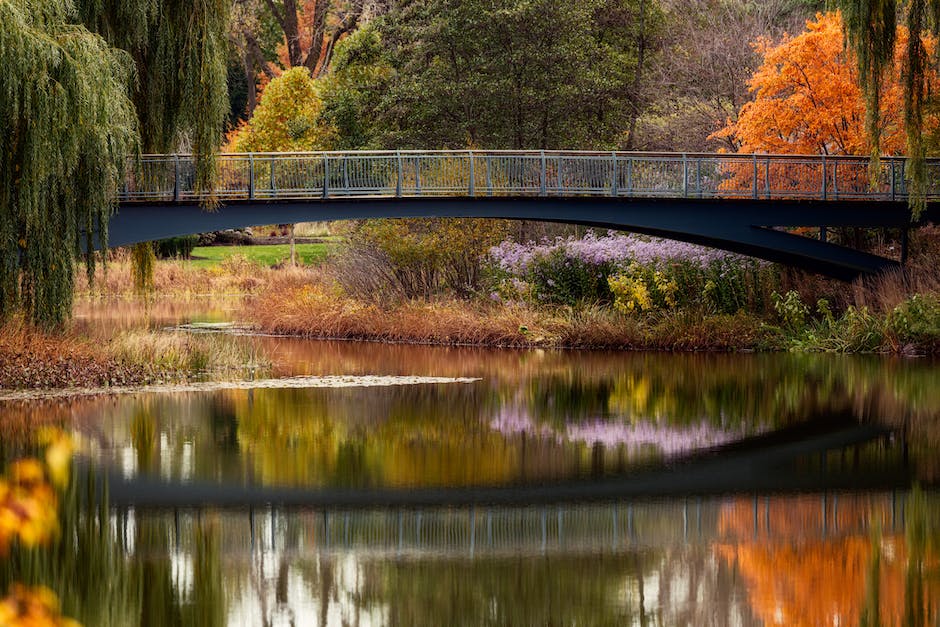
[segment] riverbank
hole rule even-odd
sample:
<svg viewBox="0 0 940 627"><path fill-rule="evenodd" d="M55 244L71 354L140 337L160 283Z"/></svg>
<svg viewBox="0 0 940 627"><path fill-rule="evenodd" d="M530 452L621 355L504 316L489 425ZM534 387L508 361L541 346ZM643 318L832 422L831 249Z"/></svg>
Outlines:
<svg viewBox="0 0 940 627"><path fill-rule="evenodd" d="M406 343L524 348L558 348L648 350L722 351L766 349L774 344L774 332L756 317L744 313L732 314L694 315L687 312L671 312L641 320L623 316L608 308L597 306L573 308L537 308L521 304L505 304L450 300L430 302L412 301L389 307L383 307L345 296L339 289L317 279L307 282L294 277L287 281L278 281L268 289L247 299L242 314L244 320L262 332L316 338Z"/></svg>
<svg viewBox="0 0 940 627"><path fill-rule="evenodd" d="M894 274L848 286L816 281L803 285L803 292L792 289L772 295L773 307L759 314L740 310L733 313L718 313L704 305L656 309L651 311L626 311L608 304L535 305L530 302L492 299L405 300L387 305L350 297L338 283L332 281L326 272L275 274L264 289L247 296L240 318L262 332L316 338L428 344L506 347L686 351L778 351L940 355L940 281L930 273ZM821 296L836 289L842 290L842 303Z"/></svg>
<svg viewBox="0 0 940 627"><path fill-rule="evenodd" d="M251 298L242 313L244 320L262 332L316 338L428 344L502 347L686 351L790 351L901 354L905 355L940 354L940 302L933 296L914 296L885 314L855 307L840 315L814 312L797 297L786 302L792 318L779 324L749 313L719 314L690 310L669 311L641 317L624 315L599 305L576 308L536 308L524 305L492 305L452 300L428 303L410 302L386 308L348 298L316 284L291 289L270 290Z"/></svg>
<svg viewBox="0 0 940 627"><path fill-rule="evenodd" d="M181 383L211 379L239 379L251 374L265 373L270 370L270 362L244 342L236 342L216 334L200 334L142 329L132 329L119 332L106 342L99 341L73 329L56 332L46 332L14 320L0 326L0 389L38 389L122 387L167 383Z"/></svg>

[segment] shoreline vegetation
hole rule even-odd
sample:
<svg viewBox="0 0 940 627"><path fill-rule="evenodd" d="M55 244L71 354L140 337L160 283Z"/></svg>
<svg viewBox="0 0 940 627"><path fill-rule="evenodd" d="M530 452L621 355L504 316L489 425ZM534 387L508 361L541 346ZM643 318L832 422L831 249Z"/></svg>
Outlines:
<svg viewBox="0 0 940 627"><path fill-rule="evenodd" d="M428 229L428 237L413 237L421 226L365 225L336 259L311 270L276 273L246 299L241 318L262 332L325 339L345 339L405 343L533 348L688 351L804 351L917 355L940 355L940 228L926 227L913 234L912 256L904 270L847 284L812 276L741 256L682 243L618 233L559 236L521 245L506 237L498 224L490 227L495 237L478 237L477 247L454 253L448 239L435 233L459 228L463 225L444 220ZM447 275L441 267L460 269Z"/></svg>
<svg viewBox="0 0 940 627"><path fill-rule="evenodd" d="M264 375L270 371L270 363L246 342L235 342L215 334L199 334L140 329L120 331L106 342L100 342L73 329L62 332L43 332L17 319L0 326L0 390L27 389L102 388L187 383L208 380L244 379L247 375Z"/></svg>
<svg viewBox="0 0 940 627"><path fill-rule="evenodd" d="M141 319L148 317L147 306L208 298L229 298L234 319L262 333L314 338L414 344L516 348L734 352L779 351L940 355L940 228L924 227L912 235L912 256L905 271L847 284L821 279L751 259L689 245L611 232L549 237L522 245L506 236L505 225L481 225L474 247L452 253L448 237L430 243L414 238L407 249L396 224L364 225L317 265L268 266L238 253L207 267L180 260L158 261L150 295L136 293L129 260L118 254L91 286L79 280L74 293L80 305L125 298L141 304ZM17 319L0 327L0 389L130 386L210 380L233 380L270 371L272 364L245 339L223 334L147 329L135 322L103 343L74 324L63 332L42 332ZM445 222L428 228L428 233L463 227ZM447 266L461 271L444 274Z"/></svg>

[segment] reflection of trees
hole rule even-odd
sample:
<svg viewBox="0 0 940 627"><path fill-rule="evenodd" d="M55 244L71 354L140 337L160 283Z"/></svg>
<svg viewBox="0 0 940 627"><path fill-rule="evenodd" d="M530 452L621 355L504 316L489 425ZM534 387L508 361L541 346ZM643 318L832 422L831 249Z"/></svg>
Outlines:
<svg viewBox="0 0 940 627"><path fill-rule="evenodd" d="M843 498L836 509L834 503L819 502L819 497L777 500L758 511L748 498L733 502L724 509L719 520L719 532L723 540L716 544L716 553L730 565L740 569L747 583L751 606L765 624L809 625L832 624L864 624L905 625L928 625L940 618L939 608L926 600L940 598L940 573L937 569L937 557L926 553L928 534L932 532L940 540L936 527L929 532L929 521L935 521L940 503L934 502L929 507L916 492L906 514L906 535L855 532L835 536L840 528L858 529L870 523L879 527L890 522L890 501L873 502L867 497ZM830 539L818 539L828 531L834 534Z"/></svg>
<svg viewBox="0 0 940 627"><path fill-rule="evenodd" d="M60 534L50 546L31 549L16 547L5 560L0 560L0 590L6 590L13 579L33 585L43 585L52 589L61 601L63 614L74 618L85 625L116 626L133 625L138 619L140 606L138 580L130 576L131 569L120 544L112 531L106 505L89 496L94 490L92 480L84 481L73 478L60 503Z"/></svg>
<svg viewBox="0 0 940 627"><path fill-rule="evenodd" d="M487 415L490 398L486 391L470 386L411 386L404 388L371 389L367 392L342 390L257 390L250 402L243 396L236 402L239 441L255 472L264 482L315 485L459 485L505 481L513 476L518 466L517 453L500 435L491 431L482 416Z"/></svg>
<svg viewBox="0 0 940 627"><path fill-rule="evenodd" d="M136 518L131 532L124 517L109 510L104 486L104 501L98 494L94 475L72 479L60 503L60 534L50 546L31 549L14 547L7 559L0 560L0 589L6 590L13 580L50 587L60 599L63 613L87 626L104 627L125 627L130 625L170 627L217 627L225 623L226 608L220 559L218 531L209 521L198 525L193 531L192 577L186 582L173 572L169 528L166 521L144 515Z"/></svg>
<svg viewBox="0 0 940 627"><path fill-rule="evenodd" d="M297 351L288 358L310 372L379 372L484 376L484 381L470 385L324 390L262 390L144 397L109 402L107 421L89 426L87 431L108 430L102 437L121 461L121 448L137 441L153 442L150 451L135 451L139 470L177 479L195 478L314 485L441 484L494 483L523 479L546 479L607 472L628 467L637 457L608 447L559 444L571 424L645 425L686 430L705 424L724 433L744 435L805 420L838 415L894 421L908 429L911 461L921 479L940 477L940 386L935 385L937 366L925 361L817 355L690 355L530 352L321 343L264 338ZM534 427L526 438L491 433L493 417L524 416ZM14 407L3 421L15 433L26 421ZM140 415L148 415L154 431L151 437L140 431Z"/></svg>
<svg viewBox="0 0 940 627"><path fill-rule="evenodd" d="M196 524L193 529L192 554L188 556L174 551L170 544L171 531L165 519L144 515L135 520L134 553L130 577L139 587L140 608L138 621L141 626L165 627L220 627L225 624L227 616L219 542L219 531L211 517Z"/></svg>

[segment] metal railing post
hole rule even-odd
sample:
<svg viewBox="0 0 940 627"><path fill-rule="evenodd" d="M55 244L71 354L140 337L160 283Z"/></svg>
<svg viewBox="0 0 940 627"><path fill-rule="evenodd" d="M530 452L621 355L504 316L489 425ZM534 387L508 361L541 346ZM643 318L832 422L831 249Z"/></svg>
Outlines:
<svg viewBox="0 0 940 627"><path fill-rule="evenodd" d="M752 194L754 200L758 199L758 161L757 154L753 154L753 175Z"/></svg>
<svg viewBox="0 0 940 627"><path fill-rule="evenodd" d="M838 200L838 177L837 173L838 161L833 161L833 195L834 199Z"/></svg>
<svg viewBox="0 0 940 627"><path fill-rule="evenodd" d="M540 196L547 196L547 184L546 177L547 179L546 168L546 158L544 150L540 152Z"/></svg>
<svg viewBox="0 0 940 627"><path fill-rule="evenodd" d="M420 157L416 156L414 160L415 167L416 195L421 195L421 185L420 162Z"/></svg>
<svg viewBox="0 0 940 627"><path fill-rule="evenodd" d="M682 195L685 199L689 196L688 179L688 159L686 153L682 153L682 168L683 176Z"/></svg>
<svg viewBox="0 0 940 627"><path fill-rule="evenodd" d="M615 151L611 153L612 165L612 173L611 192L611 196L616 197L619 195L619 175L617 163L617 155Z"/></svg>
<svg viewBox="0 0 940 627"><path fill-rule="evenodd" d="M322 195L324 199L329 198L329 183L330 177L329 156L325 154L323 155L324 163L324 178Z"/></svg>
<svg viewBox="0 0 940 627"><path fill-rule="evenodd" d="M892 202L896 200L895 184L896 170L896 162L894 158L890 158L889 162L890 164L890 199Z"/></svg>
<svg viewBox="0 0 940 627"><path fill-rule="evenodd" d="M485 169L487 192L488 197L493 195L493 189L491 175L491 157L487 154L485 162Z"/></svg>
<svg viewBox="0 0 940 627"><path fill-rule="evenodd" d="M248 192L248 200L254 200L255 196L255 170L254 157L253 153L249 153L249 169Z"/></svg>
<svg viewBox="0 0 940 627"><path fill-rule="evenodd" d="M822 187L821 192L822 196L822 200L827 200L828 196L828 183L827 170L826 157L824 153L821 158L822 170Z"/></svg>
<svg viewBox="0 0 940 627"><path fill-rule="evenodd" d="M701 198L704 196L702 185L702 157L700 156L696 158L696 188L698 197Z"/></svg>
<svg viewBox="0 0 940 627"><path fill-rule="evenodd" d="M173 155L174 161L174 183L173 198L174 202L179 202L180 198L180 168L179 155L175 154Z"/></svg>
<svg viewBox="0 0 940 627"><path fill-rule="evenodd" d="M277 190L275 178L275 160L273 157L269 157L270 183L270 189L272 196L276 195L276 190Z"/></svg>
<svg viewBox="0 0 940 627"><path fill-rule="evenodd" d="M474 198L475 194L475 178L474 161L473 150L468 151L469 161L469 196Z"/></svg>
<svg viewBox="0 0 940 627"><path fill-rule="evenodd" d="M396 151L397 172L396 193L396 197L400 198L402 197L403 179L403 166L402 159L400 151Z"/></svg>
<svg viewBox="0 0 940 627"><path fill-rule="evenodd" d="M633 158L629 157L627 164L627 192L628 196L633 196Z"/></svg>
<svg viewBox="0 0 940 627"><path fill-rule="evenodd" d="M769 154L765 159L765 194L767 199L770 199L771 195L770 168L771 160Z"/></svg>

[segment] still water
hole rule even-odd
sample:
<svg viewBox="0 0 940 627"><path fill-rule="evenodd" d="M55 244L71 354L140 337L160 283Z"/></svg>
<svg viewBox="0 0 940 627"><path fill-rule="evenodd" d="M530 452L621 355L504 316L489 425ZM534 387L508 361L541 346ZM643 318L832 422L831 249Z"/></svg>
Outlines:
<svg viewBox="0 0 940 627"><path fill-rule="evenodd" d="M926 361L810 355L717 355L493 350L397 346L242 336L231 341L251 342L275 363L273 376L370 376L345 387L276 389L259 380L257 388L1 404L4 461L29 450L32 424L55 424L71 432L77 445L70 490L64 498L60 538L53 550L14 553L0 564L0 589L14 579L45 583L59 594L65 613L89 625L794 625L936 624L940 617L940 365ZM225 308L195 314L183 308L151 317L153 326L228 317ZM82 322L103 332L123 324L92 308ZM415 377L463 378L468 382L424 383Z"/></svg>

